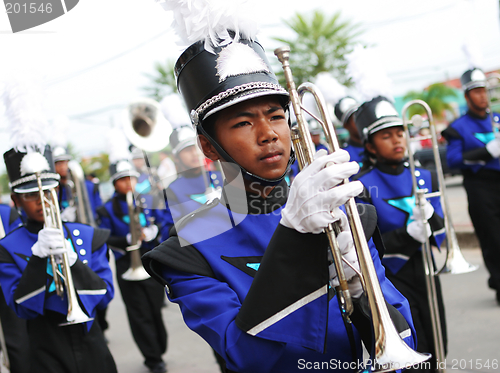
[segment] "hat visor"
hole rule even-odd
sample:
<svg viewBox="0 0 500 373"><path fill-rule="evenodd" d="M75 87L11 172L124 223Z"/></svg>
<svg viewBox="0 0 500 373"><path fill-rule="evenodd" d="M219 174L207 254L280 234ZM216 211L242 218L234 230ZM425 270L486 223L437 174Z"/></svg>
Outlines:
<svg viewBox="0 0 500 373"><path fill-rule="evenodd" d="M175 155L179 153L181 151L190 146L192 146L196 145L196 139L194 138L187 140L179 143L172 151L173 154Z"/></svg>
<svg viewBox="0 0 500 373"><path fill-rule="evenodd" d="M288 103L289 95L287 91L283 89L283 91L274 90L267 88L256 88L239 93L232 96L228 100L223 102L218 106L208 111L203 118L203 120L216 113L220 111L229 107L248 100L259 97L275 95L279 96L286 99Z"/></svg>
<svg viewBox="0 0 500 373"><path fill-rule="evenodd" d="M62 156L57 156L53 158L54 162L64 161L68 161L72 160L72 159L71 155L60 155Z"/></svg>
<svg viewBox="0 0 500 373"><path fill-rule="evenodd" d="M467 84L463 87L464 91L468 91L477 88L484 88L487 86L486 81L478 81L474 82L471 82Z"/></svg>
<svg viewBox="0 0 500 373"><path fill-rule="evenodd" d="M136 171L130 170L126 170L114 174L111 178L112 183L113 182L121 178L128 177L132 177L139 178L140 174Z"/></svg>
<svg viewBox="0 0 500 373"><path fill-rule="evenodd" d="M382 123L378 125L369 132L369 135L372 135L377 132L384 129L392 127L403 126L403 122L400 118L399 118L392 119L386 122L382 122Z"/></svg>
<svg viewBox="0 0 500 373"><path fill-rule="evenodd" d="M30 193L34 192L39 191L38 184L36 180L35 181L31 181L20 185L13 188L13 192L21 194L26 193ZM59 185L59 181L58 181L54 179L46 179L42 180L42 190L46 190L50 189L55 188Z"/></svg>

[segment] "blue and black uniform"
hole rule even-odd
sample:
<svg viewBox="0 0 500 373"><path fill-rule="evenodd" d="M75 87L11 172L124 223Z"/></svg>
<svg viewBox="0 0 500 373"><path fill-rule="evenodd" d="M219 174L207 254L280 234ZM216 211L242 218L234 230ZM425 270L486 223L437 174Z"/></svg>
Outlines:
<svg viewBox="0 0 500 373"><path fill-rule="evenodd" d="M378 219L378 226L382 235L385 251L382 262L386 270L386 276L394 285L409 301L418 340L417 350L423 352L434 352L434 345L430 309L427 295L425 271L421 248L422 244L407 233L407 226L411 221L412 212L416 204L412 181L411 170L407 162L402 162L395 167L383 163L377 162L353 177L353 179L361 181L364 186L364 192L357 198L359 202L368 203L376 207ZM438 197L434 197L429 200L434 209L434 213L429 221L433 234L430 241L435 245L439 246L445 237L444 228L443 212ZM426 188L432 191L438 190L436 175L425 169L415 168L415 174L419 188ZM446 323L439 279L435 276L438 303L440 314L444 345L446 346Z"/></svg>
<svg viewBox="0 0 500 373"><path fill-rule="evenodd" d="M125 195L115 193L111 199L97 210L99 218L99 226L110 230L111 234L107 242L115 255L118 284L126 307L130 327L134 339L145 359L145 364L149 367L162 362L162 355L167 351L167 332L162 317L161 310L165 299L164 288L151 278L140 281L126 281L121 276L130 268L130 252L125 251L129 245L126 237L130 230L130 219ZM162 217L157 210L135 208L142 227L155 223L161 225ZM143 242L140 249L142 255L157 245L157 240L149 242Z"/></svg>
<svg viewBox="0 0 500 373"><path fill-rule="evenodd" d="M183 172L179 173L177 178L172 182L166 190L166 210L164 213L164 224L161 230L161 241L168 239L170 230L176 221L194 211L207 202L207 186L214 189L222 187L223 182L221 173L217 171L208 171L204 174L193 174L191 169Z"/></svg>
<svg viewBox="0 0 500 373"><path fill-rule="evenodd" d="M363 145L360 145L354 142L349 139L343 146L342 148L348 152L350 156L350 161L354 161L358 163L361 169L362 165L363 167L364 157L365 153Z"/></svg>
<svg viewBox="0 0 500 373"><path fill-rule="evenodd" d="M31 247L38 241L38 232L43 228L43 224L29 220L26 224L16 229L0 241L0 280L7 303L19 317L27 319L30 348L31 372L53 372L84 372L93 373L98 372L109 373L116 372L116 366L98 324L92 321L80 324L59 326L67 320L68 304L66 293L62 299L56 294L50 258L42 258L32 255ZM112 274L107 257L106 241L110 232L77 223L63 223L63 229L66 239L79 257L71 269L74 284L81 308L90 317L95 317L97 309L106 307L114 295Z"/></svg>
<svg viewBox="0 0 500 373"><path fill-rule="evenodd" d="M498 158L493 158L486 149L486 144L494 138L490 116L480 117L470 111L455 121L441 134L448 140L447 151L447 161L450 168L460 168L463 175L463 185L467 193L470 217L481 246L483 258L490 275L489 286L497 291L497 301L500 302L500 231L498 227L500 223L500 194L498 188L500 181L500 163ZM500 120L499 113L493 113L494 120L497 124Z"/></svg>
<svg viewBox="0 0 500 373"><path fill-rule="evenodd" d="M0 286L0 316L5 339L10 366L10 371L14 373L25 373L29 372L29 341L27 333L26 320L19 318L12 309L8 307ZM16 210L6 205L0 204L0 224L2 224L5 235L21 225L22 221Z"/></svg>
<svg viewBox="0 0 500 373"><path fill-rule="evenodd" d="M91 209L95 220L97 217L96 209L102 205L102 201L99 190L99 185L98 183L91 180L86 179L85 182L89 199Z"/></svg>
<svg viewBox="0 0 500 373"><path fill-rule="evenodd" d="M371 339L371 326L361 305L365 299L363 295L356 303L355 311L351 318L354 324L344 324L336 297L328 286L328 243L324 234L303 234L280 225L281 212L288 198L288 185L283 181L264 199L247 193L247 200L230 197L232 193L228 185L224 189L221 200L215 199L181 220L169 239L143 256L144 266L152 276L167 287L169 299L179 304L186 324L203 338L225 360L226 372L298 372L314 365L316 371L353 371L345 365L359 360L362 355L360 332ZM414 346L414 334L408 302L385 277L376 247L370 239L370 248L380 282L394 320L403 338L410 346ZM369 214L372 218L366 229L369 238L374 230L376 220ZM293 304L303 300L303 306L293 310ZM284 309L287 316L278 316Z"/></svg>

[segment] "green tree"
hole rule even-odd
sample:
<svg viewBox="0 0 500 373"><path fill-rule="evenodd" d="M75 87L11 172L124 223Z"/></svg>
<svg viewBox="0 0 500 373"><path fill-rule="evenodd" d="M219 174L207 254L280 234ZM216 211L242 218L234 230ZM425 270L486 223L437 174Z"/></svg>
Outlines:
<svg viewBox="0 0 500 373"><path fill-rule="evenodd" d="M297 13L289 20L285 22L296 35L290 39L274 37L275 40L289 45L291 49L290 58L290 64L297 84L311 80L321 72L329 72L342 84L350 86L350 81L345 72L347 65L344 55L350 53L360 34L359 26L348 21L342 20L340 12L336 12L332 17L325 16L321 11L317 10L309 17ZM281 84L285 86L284 75L280 66L276 71Z"/></svg>
<svg viewBox="0 0 500 373"><path fill-rule="evenodd" d="M148 97L152 98L159 102L162 98L171 93L177 91L176 81L173 67L175 63L171 60L167 60L166 64L156 63L155 66L155 74L144 74L151 79L151 85L142 88L147 92Z"/></svg>
<svg viewBox="0 0 500 373"><path fill-rule="evenodd" d="M436 83L431 85L422 91L411 91L406 94L403 99L407 101L419 99L424 101L428 104L435 119L444 119L445 111L452 111L452 107L447 99L457 97L456 91L452 88L442 83ZM410 117L416 114L424 114L424 110L420 105L415 105L410 108L408 113Z"/></svg>

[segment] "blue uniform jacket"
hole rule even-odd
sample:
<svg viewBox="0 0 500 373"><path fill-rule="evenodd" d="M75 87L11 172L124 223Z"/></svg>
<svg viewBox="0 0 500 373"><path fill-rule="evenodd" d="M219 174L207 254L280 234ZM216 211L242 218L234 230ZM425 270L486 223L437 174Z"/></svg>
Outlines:
<svg viewBox="0 0 500 373"><path fill-rule="evenodd" d="M43 314L48 310L66 315L68 310L67 297L61 298L56 293L52 275L52 269L49 258L40 258L32 255L31 248L38 238L38 231L43 226L29 222L16 229L0 241L0 281L7 303L16 313L20 318L31 319ZM81 304L85 313L90 317L94 317L97 309L105 308L114 296L112 274L107 257L107 247L105 242L110 232L77 223L64 223L64 232L66 238L78 255L78 259L71 269L74 284ZM87 325L87 331L92 326L92 320Z"/></svg>
<svg viewBox="0 0 500 373"><path fill-rule="evenodd" d="M414 253L421 248L421 244L408 234L406 228L411 221L410 216L416 204L415 196L412 184L411 171L407 163L402 163L395 169L387 165L378 163L354 176L354 179L361 181L364 186L364 192L358 197L358 201L374 205L377 211L378 223L383 239L386 250L382 262L387 269L396 274ZM442 218L444 214L438 197L434 197L429 200L435 211L435 216L429 220L434 232L435 243L439 246L445 237ZM430 171L420 168L415 168L418 188L426 188L430 191L437 190L436 179L432 177Z"/></svg>
<svg viewBox="0 0 500 373"><path fill-rule="evenodd" d="M492 131L492 123L489 115L485 118L481 118L469 112L464 115L450 124L448 128L442 132L443 136L447 139L448 143L447 148L447 161L450 168L458 168L463 169L464 175L469 173L476 174L481 170L487 170L500 171L500 162L489 154L485 147L488 142L494 139L494 135ZM497 113L492 113L497 124L500 120L500 115Z"/></svg>
<svg viewBox="0 0 500 373"><path fill-rule="evenodd" d="M5 234L6 234L23 224L20 217L16 210L7 205L0 204L0 215L1 223L3 226Z"/></svg>
<svg viewBox="0 0 500 373"><path fill-rule="evenodd" d="M363 166L364 154L365 154L363 146L358 146L358 145L351 142L347 142L344 146L343 149L347 151L348 152L350 156L350 160L358 163L361 168Z"/></svg>
<svg viewBox="0 0 500 373"><path fill-rule="evenodd" d="M179 304L186 324L208 342L225 361L228 369L235 372L298 372L313 364L324 364L317 371L352 371L345 365L362 356L360 337L355 327L352 333L354 346L350 345L348 333L343 321L336 298L328 287L327 241L324 235L302 234L279 224L281 212L288 194L281 183L281 191L285 190L285 196L269 196L257 209L255 201L247 203L251 214L243 214L238 202L230 203L231 209L217 199L185 218L176 226L178 232L142 258L144 266L153 277L168 287L169 300ZM389 304L393 305L405 325L401 331L411 348L415 345L413 326L408 302L385 277L377 249L370 240L370 248L382 289ZM276 320L256 333L252 329L306 296L311 295L303 306ZM357 351L353 357L351 346Z"/></svg>
<svg viewBox="0 0 500 373"><path fill-rule="evenodd" d="M170 184L166 191L166 210L164 213L164 223L161 234L162 242L168 238L168 232L177 221L184 216L194 211L207 202L207 198L206 191L207 187L205 177L207 177L211 187L214 188L222 187L223 182L221 173L208 171L205 176L201 174L196 176L192 177L186 172L179 174L179 177Z"/></svg>
<svg viewBox="0 0 500 373"><path fill-rule="evenodd" d="M128 245L126 241L126 236L130 231L129 225L130 221L127 203L124 196L115 192L112 198L97 210L99 218L99 227L110 230L111 234L108 244L110 245L117 260L127 255L125 249ZM152 224L163 225L164 212L159 210L149 209L143 209L139 214L139 220L142 227ZM156 240L149 242L142 242L141 251L153 249L157 244Z"/></svg>
<svg viewBox="0 0 500 373"><path fill-rule="evenodd" d="M99 184L95 183L90 180L86 179L85 182L89 199L90 205L95 218L97 217L96 210L98 207L102 205L102 201L100 195L99 188Z"/></svg>

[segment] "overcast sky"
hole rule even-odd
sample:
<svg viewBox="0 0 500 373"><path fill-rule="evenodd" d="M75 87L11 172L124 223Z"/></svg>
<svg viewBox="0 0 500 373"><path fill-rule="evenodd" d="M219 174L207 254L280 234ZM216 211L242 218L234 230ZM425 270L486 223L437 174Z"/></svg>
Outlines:
<svg viewBox="0 0 500 373"><path fill-rule="evenodd" d="M12 34L3 3L0 7L0 78L17 74L29 74L38 78L44 85L46 114L49 120L62 115L71 118L71 125L67 132L68 139L82 156L106 151L106 132L120 121L120 114L130 101L145 94L142 87L149 83L144 73L153 73L154 63L177 59L183 49L175 44L176 36L170 29L171 16L152 0L81 0L75 8L62 17L22 33ZM343 17L359 24L363 32L361 39L376 48L394 85L394 95L403 94L411 89L421 89L431 83L457 77L469 67L462 46L465 39L474 40L476 48L483 54L483 68L487 70L500 68L500 30L497 0L310 0L306 1L286 0L252 0L256 8L261 10L259 39L269 52L278 46L270 37L288 33L282 22L296 12L306 13L318 8L330 15L340 9ZM0 114L0 149L2 153L10 148L5 118Z"/></svg>

